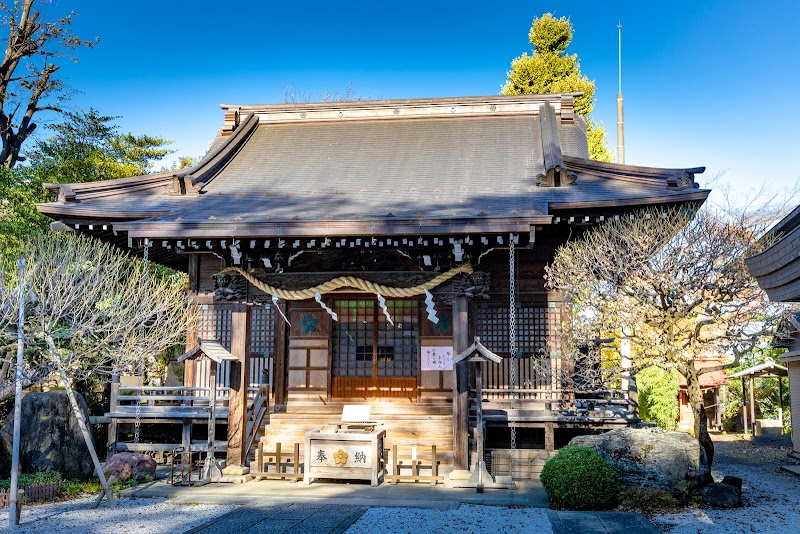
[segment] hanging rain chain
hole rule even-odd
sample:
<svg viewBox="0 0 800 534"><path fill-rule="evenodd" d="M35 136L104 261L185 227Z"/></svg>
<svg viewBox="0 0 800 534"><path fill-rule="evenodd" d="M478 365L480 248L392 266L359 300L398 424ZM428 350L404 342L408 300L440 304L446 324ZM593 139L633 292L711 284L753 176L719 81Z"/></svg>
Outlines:
<svg viewBox="0 0 800 534"><path fill-rule="evenodd" d="M141 420L141 408L143 383L144 365L143 358L140 356L138 360L138 389L135 413L134 434L134 444L138 445L140 440ZM149 257L149 240L145 238L145 244L143 254L143 265L144 277L147 278L147 273Z"/></svg>
<svg viewBox="0 0 800 534"><path fill-rule="evenodd" d="M514 452L516 448L516 393L515 389L516 375L516 360L517 356L516 337L516 301L515 294L516 290L515 283L515 261L514 234L511 234L509 241L509 336L510 364L510 419L511 473L510 473L513 478L514 458Z"/></svg>

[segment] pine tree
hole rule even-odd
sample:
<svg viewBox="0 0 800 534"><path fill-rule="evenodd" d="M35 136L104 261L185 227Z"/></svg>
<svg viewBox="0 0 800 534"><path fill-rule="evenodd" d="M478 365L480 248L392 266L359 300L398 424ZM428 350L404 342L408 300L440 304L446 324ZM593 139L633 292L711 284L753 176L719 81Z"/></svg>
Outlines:
<svg viewBox="0 0 800 534"><path fill-rule="evenodd" d="M574 30L570 20L564 17L556 18L549 12L534 20L529 35L529 39L534 48L531 56L525 53L512 61L511 68L507 73L507 80L500 92L505 95L540 94L567 92L583 92L583 96L579 97L575 100L575 112L587 118L587 133L589 140L590 159L609 162L613 159L606 142L606 132L602 123L598 123L588 117L594 106L595 82L589 79L581 73L579 60L576 54L568 55L566 50L572 39Z"/></svg>

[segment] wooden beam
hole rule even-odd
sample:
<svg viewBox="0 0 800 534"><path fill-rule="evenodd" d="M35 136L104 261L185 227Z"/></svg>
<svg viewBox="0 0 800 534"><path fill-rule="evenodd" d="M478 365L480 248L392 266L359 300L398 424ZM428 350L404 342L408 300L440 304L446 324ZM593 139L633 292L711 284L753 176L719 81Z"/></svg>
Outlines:
<svg viewBox="0 0 800 534"><path fill-rule="evenodd" d="M454 468L458 470L468 470L469 457L468 437L469 427L469 374L468 361L457 363L454 370L455 375L453 397L453 442ZM453 324L453 341L455 353L461 353L469 347L469 309L467 297L463 295L454 297L452 306Z"/></svg>
<svg viewBox="0 0 800 534"><path fill-rule="evenodd" d="M247 409L247 398L249 382L249 363L248 352L250 336L250 314L249 307L243 304L238 304L233 308L232 317L231 346L231 353L240 359L236 362L232 362L230 368L227 465L232 466L244 466L246 462L245 442Z"/></svg>

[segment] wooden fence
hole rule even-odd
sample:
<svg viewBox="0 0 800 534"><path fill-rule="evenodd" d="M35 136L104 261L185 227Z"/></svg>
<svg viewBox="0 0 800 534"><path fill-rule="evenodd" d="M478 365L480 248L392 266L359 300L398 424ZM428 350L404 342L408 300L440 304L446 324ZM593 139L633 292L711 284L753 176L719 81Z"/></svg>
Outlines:
<svg viewBox="0 0 800 534"><path fill-rule="evenodd" d="M66 481L61 481L37 485L31 485L20 491L19 497L22 502L34 502L51 500L61 495L66 485ZM0 508L5 508L9 507L11 494L10 490L0 489Z"/></svg>

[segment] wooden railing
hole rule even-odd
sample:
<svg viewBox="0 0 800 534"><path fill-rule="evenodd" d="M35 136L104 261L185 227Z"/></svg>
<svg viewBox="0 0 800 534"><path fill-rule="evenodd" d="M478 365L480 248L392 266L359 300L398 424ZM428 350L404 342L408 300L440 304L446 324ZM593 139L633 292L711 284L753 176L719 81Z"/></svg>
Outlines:
<svg viewBox="0 0 800 534"><path fill-rule="evenodd" d="M127 413L134 415L137 411L137 404L141 415L149 417L156 415L176 414L182 412L200 412L207 411L211 400L211 388L178 386L144 386L122 387L112 384L111 413ZM227 414L229 387L218 387L216 393L215 410L218 415L221 411Z"/></svg>
<svg viewBox="0 0 800 534"><path fill-rule="evenodd" d="M255 396L252 401L248 403L246 423L246 437L245 442L246 444L245 457L249 457L253 447L257 441L258 433L264 422L264 419L269 411L269 384L263 384L258 389Z"/></svg>

